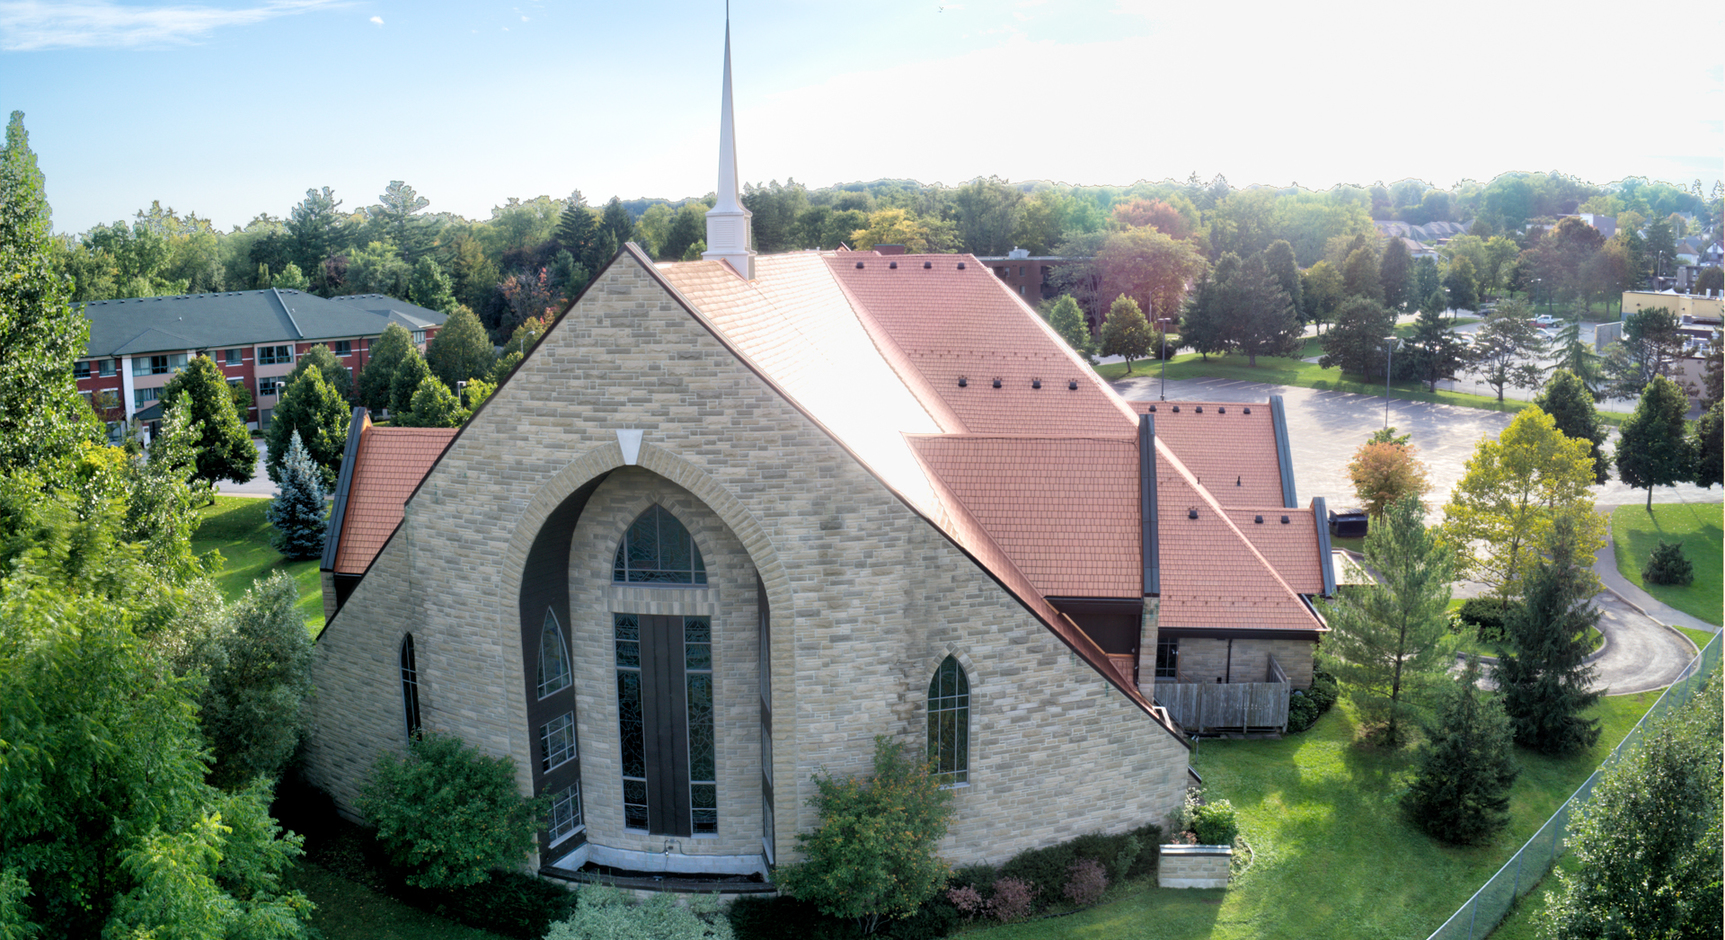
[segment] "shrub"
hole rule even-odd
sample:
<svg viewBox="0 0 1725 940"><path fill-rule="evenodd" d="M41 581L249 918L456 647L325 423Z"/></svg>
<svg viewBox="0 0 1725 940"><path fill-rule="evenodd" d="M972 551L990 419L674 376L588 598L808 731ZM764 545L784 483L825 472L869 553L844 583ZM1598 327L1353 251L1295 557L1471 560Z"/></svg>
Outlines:
<svg viewBox="0 0 1725 940"><path fill-rule="evenodd" d="M956 869L949 880L949 887L970 887L975 889L986 897L986 893L1000 876L1000 870L991 864L977 864Z"/></svg>
<svg viewBox="0 0 1725 940"><path fill-rule="evenodd" d="M993 889L993 896L989 902L989 914L1003 923L1025 919L1029 916L1036 890L1035 886L1020 879L1012 877L1003 877L995 882Z"/></svg>
<svg viewBox="0 0 1725 940"><path fill-rule="evenodd" d="M1001 866L1002 879L1020 882L1029 885L1034 895L1046 899L1058 899L1063 895L1068 871L1076 858L1072 842L1066 842L1042 848L1027 850L1018 854Z"/></svg>
<svg viewBox="0 0 1725 940"><path fill-rule="evenodd" d="M738 898L730 904L727 912L736 940L849 940L857 935L856 923L824 915L814 904L783 895L768 897L748 895Z"/></svg>
<svg viewBox="0 0 1725 940"><path fill-rule="evenodd" d="M910 917L892 921L880 928L878 935L889 940L940 940L952 933L960 920L958 910L943 896L937 895L927 901Z"/></svg>
<svg viewBox="0 0 1725 940"><path fill-rule="evenodd" d="M946 832L953 797L929 774L927 765L907 757L903 743L876 736L873 777L841 779L815 776L817 792L809 802L821 815L817 829L796 836L805 861L779 868L780 887L792 896L809 901L830 916L858 920L865 933L873 933L882 918L907 918L945 886L951 870L933 851Z"/></svg>
<svg viewBox="0 0 1725 940"><path fill-rule="evenodd" d="M946 892L947 900L968 920L985 910L985 902L976 888L970 885L965 885L961 887L951 888Z"/></svg>
<svg viewBox="0 0 1725 940"><path fill-rule="evenodd" d="M575 916L552 925L544 940L710 940L733 940L731 923L718 909L716 901L709 897L694 897L685 908L672 894L658 893L644 903L635 904L620 890L603 886L583 888Z"/></svg>
<svg viewBox="0 0 1725 940"><path fill-rule="evenodd" d="M545 811L545 799L527 799L518 794L513 760L486 757L453 736L430 734L411 743L406 759L385 752L374 764L359 801L359 808L377 828L377 837L392 863L403 870L405 883L420 888L460 887L480 883L491 868L517 865L535 849L538 820Z"/></svg>
<svg viewBox="0 0 1725 940"><path fill-rule="evenodd" d="M1455 614L1463 621L1473 625L1480 642L1490 644L1501 643L1504 638L1503 624L1507 608L1502 601L1490 598L1470 598L1463 602Z"/></svg>
<svg viewBox="0 0 1725 940"><path fill-rule="evenodd" d="M1683 555L1681 543L1661 541L1652 554L1642 573L1645 582L1660 585L1687 585L1693 582L1692 563Z"/></svg>
<svg viewBox="0 0 1725 940"><path fill-rule="evenodd" d="M1192 830L1198 838L1201 845L1232 845L1238 834L1237 814L1230 802L1225 799L1198 806L1193 814Z"/></svg>
<svg viewBox="0 0 1725 940"><path fill-rule="evenodd" d="M1304 690L1295 690L1290 697L1289 732L1296 733L1307 730L1332 707L1338 697L1339 687L1334 676L1322 670L1314 670L1311 688Z"/></svg>
<svg viewBox="0 0 1725 940"><path fill-rule="evenodd" d="M1090 905L1100 899L1108 886L1108 878L1101 863L1091 858L1080 858L1069 868L1067 882L1064 892L1065 897L1073 903L1082 906Z"/></svg>

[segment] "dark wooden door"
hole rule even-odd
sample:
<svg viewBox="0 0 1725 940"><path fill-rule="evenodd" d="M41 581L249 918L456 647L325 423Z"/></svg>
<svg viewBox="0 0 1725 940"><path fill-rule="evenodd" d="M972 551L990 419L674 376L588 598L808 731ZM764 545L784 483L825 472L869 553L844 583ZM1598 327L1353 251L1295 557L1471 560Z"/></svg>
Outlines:
<svg viewBox="0 0 1725 940"><path fill-rule="evenodd" d="M617 669L620 740L623 760L625 826L658 835L688 837L697 831L716 832L715 790L711 782L713 737L710 623L707 618L619 614L614 617ZM702 779L691 785L692 770Z"/></svg>

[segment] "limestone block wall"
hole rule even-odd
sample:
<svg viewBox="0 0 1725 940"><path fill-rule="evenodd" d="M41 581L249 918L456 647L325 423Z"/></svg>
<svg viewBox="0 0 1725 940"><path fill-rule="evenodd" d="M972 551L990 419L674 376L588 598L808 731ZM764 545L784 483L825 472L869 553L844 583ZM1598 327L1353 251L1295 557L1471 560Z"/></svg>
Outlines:
<svg viewBox="0 0 1725 940"><path fill-rule="evenodd" d="M1229 882L1232 856L1231 848L1223 846L1185 845L1162 845L1158 862L1158 886L1164 888L1226 888Z"/></svg>
<svg viewBox="0 0 1725 940"><path fill-rule="evenodd" d="M1095 830L1117 831L1166 817L1183 798L1186 748L1077 657L974 562L727 349L630 255L614 262L466 427L411 501L405 524L319 641L315 672L319 689L310 774L348 807L370 755L399 743L399 682L392 668L400 633L411 628L419 645L424 722L518 763L523 791L531 787L518 602L526 553L546 517L571 492L603 473L613 472L579 522L571 566L572 614L608 624L609 588L602 606L590 578L609 558L631 508L656 491L693 516L692 532L726 574L711 596L727 633L720 653L725 701L720 846L733 851L724 819L759 820L759 785L745 780L759 747L752 654L755 632L734 624L756 600L746 566L759 572L770 602L777 859L791 859L796 831L813 825L811 774L866 772L876 734L896 735L918 750L926 745L926 685L940 661L951 653L965 666L971 683L970 785L955 791L956 814L942 852L955 863L1003 860L1018 851ZM578 695L585 803L595 841L614 812L614 713L607 728L603 686L590 685L607 662L591 630L576 660L585 672ZM637 468L625 467L617 429L642 431Z"/></svg>
<svg viewBox="0 0 1725 940"><path fill-rule="evenodd" d="M1308 689L1311 684L1315 643L1305 639L1267 639L1241 638L1233 640L1231 652L1228 639L1182 637L1179 641L1179 669L1187 681L1204 682L1226 681L1243 682L1266 681L1269 656L1274 655L1278 663L1288 675L1291 688Z"/></svg>

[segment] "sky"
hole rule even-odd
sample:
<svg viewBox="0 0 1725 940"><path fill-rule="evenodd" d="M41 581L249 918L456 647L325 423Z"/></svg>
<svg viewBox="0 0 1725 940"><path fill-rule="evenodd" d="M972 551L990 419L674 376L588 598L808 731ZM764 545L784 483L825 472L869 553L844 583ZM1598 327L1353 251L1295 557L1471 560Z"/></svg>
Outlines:
<svg viewBox="0 0 1725 940"><path fill-rule="evenodd" d="M731 13L739 172L747 182L794 179L811 187L892 177L955 185L980 176L1101 185L1222 174L1235 185L1327 187L1420 178L1443 188L1513 170L1560 171L1597 184L1638 176L1713 188L1725 163L1725 45L1692 37L1720 36L1725 4L1697 4L1636 22L1633 8L1489 0L1417 5L1360 2L1203 4L1145 0L874 0L735 0ZM46 179L56 230L78 232L160 202L232 227L263 213L282 217L312 187L331 186L347 211L375 203L390 180L406 180L440 210L483 219L510 197L681 198L714 190L725 15L724 0L467 0L0 0L0 113L21 110Z"/></svg>

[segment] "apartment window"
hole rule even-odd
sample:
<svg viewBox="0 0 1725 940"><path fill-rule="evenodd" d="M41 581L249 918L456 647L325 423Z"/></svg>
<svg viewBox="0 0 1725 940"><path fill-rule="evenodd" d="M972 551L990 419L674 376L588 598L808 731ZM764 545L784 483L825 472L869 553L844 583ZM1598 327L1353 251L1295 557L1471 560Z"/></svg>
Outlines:
<svg viewBox="0 0 1725 940"><path fill-rule="evenodd" d="M94 392L90 390L81 390L77 393L83 398L86 405L94 409L93 399L94 395Z"/></svg>
<svg viewBox="0 0 1725 940"><path fill-rule="evenodd" d="M98 361L99 369L99 375L103 377L111 377L117 374L119 359L103 359Z"/></svg>
<svg viewBox="0 0 1725 940"><path fill-rule="evenodd" d="M81 360L74 363L74 377L79 380L91 378L91 361L87 360Z"/></svg>
<svg viewBox="0 0 1725 940"><path fill-rule="evenodd" d="M151 388L134 388L134 407L140 409L155 401L159 400L162 389L158 387Z"/></svg>
<svg viewBox="0 0 1725 940"><path fill-rule="evenodd" d="M578 781L554 795L549 815L548 826L551 844L555 845L570 836L581 830L584 826Z"/></svg>
<svg viewBox="0 0 1725 940"><path fill-rule="evenodd" d="M346 357L352 355L352 342L349 340L340 340L331 344L333 354L338 357Z"/></svg>
<svg viewBox="0 0 1725 940"><path fill-rule="evenodd" d="M169 364L169 357L165 355L148 356L148 367L147 374L156 375L169 373L170 369Z"/></svg>
<svg viewBox="0 0 1725 940"><path fill-rule="evenodd" d="M279 394L284 383L280 378L263 377L258 379L257 383L259 396L271 396Z"/></svg>
<svg viewBox="0 0 1725 940"><path fill-rule="evenodd" d="M423 344L426 340L426 335L427 331L423 330L417 330L412 332L411 336L412 340L415 344Z"/></svg>
<svg viewBox="0 0 1725 940"><path fill-rule="evenodd" d="M185 369L188 364L188 354L184 353L173 354L168 357L168 370L176 373Z"/></svg>
<svg viewBox="0 0 1725 940"><path fill-rule="evenodd" d="M224 351L224 361L227 366L239 366L243 363L242 349L238 348L231 348Z"/></svg>
<svg viewBox="0 0 1725 940"><path fill-rule="evenodd" d="M285 364L292 363L293 359L292 347L285 345L258 347L258 365L264 365Z"/></svg>
<svg viewBox="0 0 1725 940"><path fill-rule="evenodd" d="M948 656L940 665L931 681L928 692L928 755L935 765L934 774L944 787L968 785L968 739L969 697L968 680L962 667L953 656Z"/></svg>
<svg viewBox="0 0 1725 940"><path fill-rule="evenodd" d="M1178 642L1177 638L1158 638L1155 671L1155 677L1159 679L1178 679Z"/></svg>
<svg viewBox="0 0 1725 940"><path fill-rule="evenodd" d="M568 712L554 719L540 728L539 735L541 750L541 772L547 772L575 758L576 754L575 729L573 712Z"/></svg>
<svg viewBox="0 0 1725 940"><path fill-rule="evenodd" d="M413 640L410 634L406 634L401 644L398 654L403 700L406 737L411 741L419 737L422 729L418 691L417 673Z"/></svg>
<svg viewBox="0 0 1725 940"><path fill-rule="evenodd" d="M1018 285L1018 291L1022 297L1026 295L1026 289L1025 285Z"/></svg>
<svg viewBox="0 0 1725 940"><path fill-rule="evenodd" d="M706 585L707 579L701 555L685 527L669 512L655 503L641 514L631 525L618 545L614 559L614 582L666 583Z"/></svg>

